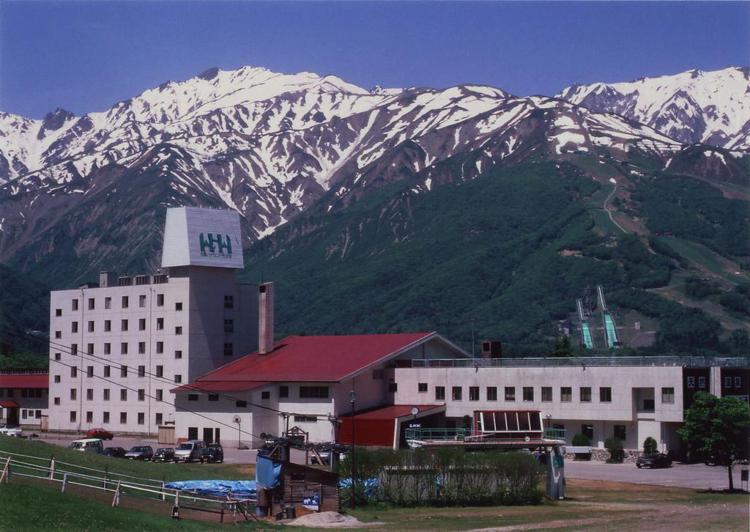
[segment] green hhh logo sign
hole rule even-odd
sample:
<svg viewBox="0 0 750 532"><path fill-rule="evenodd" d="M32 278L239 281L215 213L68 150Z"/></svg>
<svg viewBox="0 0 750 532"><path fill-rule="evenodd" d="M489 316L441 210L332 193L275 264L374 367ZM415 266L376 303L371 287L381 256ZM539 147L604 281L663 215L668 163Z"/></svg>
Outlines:
<svg viewBox="0 0 750 532"><path fill-rule="evenodd" d="M201 233L199 235L200 252L201 256L208 257L215 257L232 258L232 243L229 235L225 235L210 233Z"/></svg>

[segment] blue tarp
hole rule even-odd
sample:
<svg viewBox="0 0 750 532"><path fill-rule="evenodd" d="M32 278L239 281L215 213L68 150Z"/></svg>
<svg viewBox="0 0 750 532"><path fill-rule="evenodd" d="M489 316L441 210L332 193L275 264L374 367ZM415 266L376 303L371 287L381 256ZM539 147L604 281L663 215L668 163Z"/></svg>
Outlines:
<svg viewBox="0 0 750 532"><path fill-rule="evenodd" d="M195 480L191 481L178 481L169 483L165 485L166 488L186 491L200 495L207 495L220 497L224 497L230 495L236 498L254 498L256 495L256 482L253 480L244 481L228 480Z"/></svg>
<svg viewBox="0 0 750 532"><path fill-rule="evenodd" d="M282 466L281 462L277 462L265 456L258 454L256 460L256 484L266 488L274 488L278 486L280 481L281 471Z"/></svg>
<svg viewBox="0 0 750 532"><path fill-rule="evenodd" d="M358 481L358 487L363 486L364 490L364 495L368 498L372 498L376 496L379 482L377 477L372 477L367 479ZM350 488L352 482L350 477L346 477L340 479L338 483L338 488Z"/></svg>

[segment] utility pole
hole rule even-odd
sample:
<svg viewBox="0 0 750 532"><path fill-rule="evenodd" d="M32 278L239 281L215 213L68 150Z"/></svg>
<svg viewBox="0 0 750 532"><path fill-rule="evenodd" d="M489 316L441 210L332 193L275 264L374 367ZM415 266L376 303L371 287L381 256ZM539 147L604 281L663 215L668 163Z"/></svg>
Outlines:
<svg viewBox="0 0 750 532"><path fill-rule="evenodd" d="M355 419L354 415L355 411L355 403L357 396L356 392L352 389L349 396L351 405L351 461L352 465L351 472L351 493L350 504L352 509L356 508L356 469L355 446Z"/></svg>

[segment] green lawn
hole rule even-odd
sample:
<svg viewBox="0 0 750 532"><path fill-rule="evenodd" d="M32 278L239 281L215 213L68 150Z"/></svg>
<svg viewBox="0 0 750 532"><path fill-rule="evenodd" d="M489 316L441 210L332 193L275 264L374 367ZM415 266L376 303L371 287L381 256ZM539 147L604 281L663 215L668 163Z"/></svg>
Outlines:
<svg viewBox="0 0 750 532"><path fill-rule="evenodd" d="M721 256L717 253L703 245L699 243L681 238L675 237L658 237L659 240L690 261L699 269L704 269L732 283L750 280L750 276L744 272L739 275L733 273L739 269L738 265Z"/></svg>

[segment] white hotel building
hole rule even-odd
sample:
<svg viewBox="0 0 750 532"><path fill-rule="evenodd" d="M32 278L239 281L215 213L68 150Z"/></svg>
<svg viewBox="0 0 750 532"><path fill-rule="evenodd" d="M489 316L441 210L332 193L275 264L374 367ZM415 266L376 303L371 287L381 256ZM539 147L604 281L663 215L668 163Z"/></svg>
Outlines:
<svg viewBox="0 0 750 532"><path fill-rule="evenodd" d="M102 273L98 284L87 284L75 289L51 291L50 307L49 430L79 432L98 426L119 433L156 434L160 425L174 420L175 409L170 389L257 348L257 286L237 283L234 272L243 265L239 216L235 212L193 208L179 208L167 210L161 272L155 274L117 277L107 272Z"/></svg>

